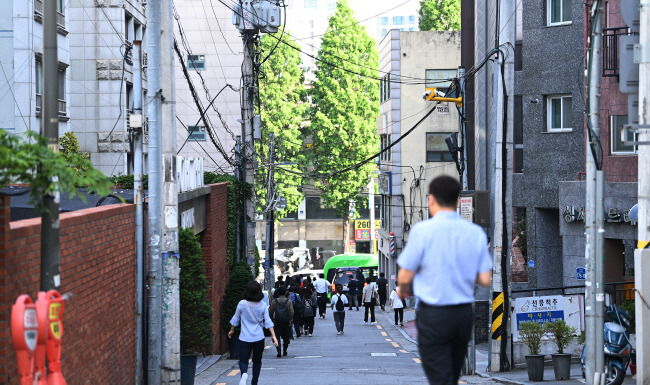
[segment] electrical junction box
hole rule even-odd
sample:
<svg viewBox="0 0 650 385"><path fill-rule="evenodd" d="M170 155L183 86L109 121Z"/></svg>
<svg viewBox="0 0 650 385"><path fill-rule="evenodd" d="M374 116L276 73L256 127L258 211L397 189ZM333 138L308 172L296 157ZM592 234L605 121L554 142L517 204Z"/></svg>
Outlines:
<svg viewBox="0 0 650 385"><path fill-rule="evenodd" d="M233 10L232 23L241 31L258 30L263 33L276 33L281 23L281 11L279 5L266 1L251 1L249 0L233 6Z"/></svg>

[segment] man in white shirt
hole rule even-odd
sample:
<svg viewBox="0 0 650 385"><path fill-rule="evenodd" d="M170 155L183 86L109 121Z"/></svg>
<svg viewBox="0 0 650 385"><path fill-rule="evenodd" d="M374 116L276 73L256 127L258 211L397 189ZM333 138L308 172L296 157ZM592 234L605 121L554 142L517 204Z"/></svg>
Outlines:
<svg viewBox="0 0 650 385"><path fill-rule="evenodd" d="M319 273L319 279L314 282L314 286L316 290L317 298L317 303L319 311L319 318L323 319L325 318L326 310L327 294L330 284L324 277L324 273Z"/></svg>
<svg viewBox="0 0 650 385"><path fill-rule="evenodd" d="M342 285L338 284L336 286L336 294L332 295L331 307L333 312L333 316L338 335L344 334L345 312L345 307L348 303L347 297L342 293Z"/></svg>

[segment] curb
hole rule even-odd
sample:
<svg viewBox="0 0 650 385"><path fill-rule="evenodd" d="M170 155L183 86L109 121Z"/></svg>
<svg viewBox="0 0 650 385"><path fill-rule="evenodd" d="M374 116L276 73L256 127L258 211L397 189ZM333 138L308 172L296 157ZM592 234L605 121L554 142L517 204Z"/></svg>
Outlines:
<svg viewBox="0 0 650 385"><path fill-rule="evenodd" d="M394 319L389 318L388 313L389 312L383 312L384 316L388 320L390 325L395 327L402 335L402 336L410 342L418 346L418 345L417 341L413 339L400 327L392 324L393 320Z"/></svg>

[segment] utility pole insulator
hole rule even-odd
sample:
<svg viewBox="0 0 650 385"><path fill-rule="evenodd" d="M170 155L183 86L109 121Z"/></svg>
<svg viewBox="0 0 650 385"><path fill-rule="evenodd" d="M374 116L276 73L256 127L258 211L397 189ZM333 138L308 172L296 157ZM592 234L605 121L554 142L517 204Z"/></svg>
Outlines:
<svg viewBox="0 0 650 385"><path fill-rule="evenodd" d="M265 0L259 1L246 0L237 5L233 6L232 24L241 31L259 31L263 33L277 33L281 22L281 11L278 5Z"/></svg>

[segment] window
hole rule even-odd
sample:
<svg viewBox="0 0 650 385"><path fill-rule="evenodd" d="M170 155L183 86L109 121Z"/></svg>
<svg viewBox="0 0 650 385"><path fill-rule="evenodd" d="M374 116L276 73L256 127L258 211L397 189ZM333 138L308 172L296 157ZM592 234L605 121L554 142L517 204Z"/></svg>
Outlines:
<svg viewBox="0 0 650 385"><path fill-rule="evenodd" d="M58 92L57 96L58 102L58 113L61 118L67 116L66 97L66 83L65 81L67 64L59 63L57 83L58 81ZM36 104L36 112L40 113L43 101L43 69L42 56L38 53L35 63L35 82Z"/></svg>
<svg viewBox="0 0 650 385"><path fill-rule="evenodd" d="M384 134L380 135L380 140L381 150L380 161L391 161L392 157L392 150L393 149L388 149L389 148L392 143L391 136L390 134ZM389 150L383 151L386 149L387 149Z"/></svg>
<svg viewBox="0 0 650 385"><path fill-rule="evenodd" d="M427 69L425 72L425 76L426 82L425 87L448 88L451 84L451 80L457 76L457 70L448 70Z"/></svg>
<svg viewBox="0 0 650 385"><path fill-rule="evenodd" d="M304 8L312 9L316 9L317 7L317 0L305 0L304 4Z"/></svg>
<svg viewBox="0 0 650 385"><path fill-rule="evenodd" d="M201 70L205 70L206 66L205 65L205 55L187 55L187 56L188 69Z"/></svg>
<svg viewBox="0 0 650 385"><path fill-rule="evenodd" d="M516 41L515 44L514 68L515 71L521 71L523 68L523 58L522 54L523 42L521 41Z"/></svg>
<svg viewBox="0 0 650 385"><path fill-rule="evenodd" d="M188 126L188 141L206 141L206 131L205 126Z"/></svg>
<svg viewBox="0 0 650 385"><path fill-rule="evenodd" d="M396 16L392 18L392 24L395 25L404 25L404 16Z"/></svg>
<svg viewBox="0 0 650 385"><path fill-rule="evenodd" d="M61 14L64 14L64 1L62 0L57 0L57 12Z"/></svg>
<svg viewBox="0 0 650 385"><path fill-rule="evenodd" d="M572 130L572 97L567 95L565 96L553 96L547 98L547 109L548 113L547 118L547 132L564 132Z"/></svg>
<svg viewBox="0 0 650 385"><path fill-rule="evenodd" d="M380 103L382 103L387 100L390 99L391 95L391 89L390 91L391 86L390 81L390 74L387 74L387 75L380 79Z"/></svg>
<svg viewBox="0 0 650 385"><path fill-rule="evenodd" d="M411 31L415 31L415 28L411 27L407 30Z"/></svg>
<svg viewBox="0 0 650 385"><path fill-rule="evenodd" d="M566 24L571 23L572 10L571 8L572 4L572 0L547 0L547 24L550 25Z"/></svg>
<svg viewBox="0 0 650 385"><path fill-rule="evenodd" d="M387 195L381 195L381 228L388 231L392 230L392 197Z"/></svg>
<svg viewBox="0 0 650 385"><path fill-rule="evenodd" d="M377 17L377 25L380 26L387 26L388 24L388 17Z"/></svg>
<svg viewBox="0 0 650 385"><path fill-rule="evenodd" d="M412 16L409 16L409 24L415 24L416 22L416 17L414 15L410 15Z"/></svg>
<svg viewBox="0 0 650 385"><path fill-rule="evenodd" d="M35 64L35 72L36 70L35 77L35 88L36 94L42 95L42 91L43 85L42 86L43 72L43 66L42 61L38 60L37 60Z"/></svg>
<svg viewBox="0 0 650 385"><path fill-rule="evenodd" d="M450 133L426 133L426 162L453 162L453 158L449 152L445 140L446 137L450 135Z"/></svg>
<svg viewBox="0 0 650 385"><path fill-rule="evenodd" d="M637 149L635 144L623 143L623 140L630 141L635 139L634 129L629 128L625 134L626 138L624 138L623 131L623 125L628 124L628 115L619 115L615 116L611 116L610 119L611 145L611 154L635 154Z"/></svg>

